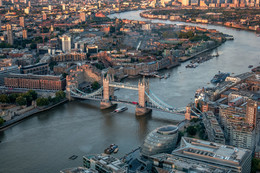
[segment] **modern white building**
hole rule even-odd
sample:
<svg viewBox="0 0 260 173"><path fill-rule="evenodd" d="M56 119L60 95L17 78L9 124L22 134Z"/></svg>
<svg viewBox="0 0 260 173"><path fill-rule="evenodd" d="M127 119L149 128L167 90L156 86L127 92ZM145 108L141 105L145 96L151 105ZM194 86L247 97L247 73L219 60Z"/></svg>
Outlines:
<svg viewBox="0 0 260 173"><path fill-rule="evenodd" d="M62 44L62 51L65 52L71 52L71 37L66 35L62 35L64 36L60 37Z"/></svg>

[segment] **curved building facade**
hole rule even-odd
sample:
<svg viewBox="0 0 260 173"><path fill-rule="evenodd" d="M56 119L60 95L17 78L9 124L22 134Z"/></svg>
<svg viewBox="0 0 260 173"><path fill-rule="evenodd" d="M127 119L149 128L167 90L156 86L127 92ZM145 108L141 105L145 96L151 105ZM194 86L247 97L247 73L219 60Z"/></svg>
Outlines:
<svg viewBox="0 0 260 173"><path fill-rule="evenodd" d="M143 144L141 148L141 151L142 155L147 156L149 156L161 153L170 153L175 149L178 137L178 127L173 125L168 125L166 126L160 127L156 129L149 133L145 139Z"/></svg>

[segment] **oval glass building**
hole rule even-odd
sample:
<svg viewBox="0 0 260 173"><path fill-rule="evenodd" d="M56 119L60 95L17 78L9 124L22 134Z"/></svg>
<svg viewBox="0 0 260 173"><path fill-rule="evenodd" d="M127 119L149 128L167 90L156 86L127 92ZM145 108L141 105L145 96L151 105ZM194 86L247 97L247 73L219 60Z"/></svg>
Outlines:
<svg viewBox="0 0 260 173"><path fill-rule="evenodd" d="M169 125L161 127L160 127L156 129L149 133L145 139L143 144L141 148L141 154L144 156L149 156L161 153L170 153L175 149L178 137L178 127L174 125Z"/></svg>

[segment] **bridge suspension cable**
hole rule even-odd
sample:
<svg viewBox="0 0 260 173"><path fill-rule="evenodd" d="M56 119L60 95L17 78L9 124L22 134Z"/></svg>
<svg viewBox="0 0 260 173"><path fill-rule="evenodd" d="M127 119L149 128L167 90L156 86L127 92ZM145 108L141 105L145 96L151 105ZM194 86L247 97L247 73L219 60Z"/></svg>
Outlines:
<svg viewBox="0 0 260 173"><path fill-rule="evenodd" d="M74 87L72 88L71 93L78 97L84 98L88 98L96 96L102 94L103 89L103 85L102 87L95 91L89 94L85 93L82 91ZM74 92L75 91L77 92Z"/></svg>
<svg viewBox="0 0 260 173"><path fill-rule="evenodd" d="M149 92L157 101L158 102L163 106L167 108L174 109L175 109L175 108L169 105L156 96L150 89ZM146 95L148 95L147 92Z"/></svg>

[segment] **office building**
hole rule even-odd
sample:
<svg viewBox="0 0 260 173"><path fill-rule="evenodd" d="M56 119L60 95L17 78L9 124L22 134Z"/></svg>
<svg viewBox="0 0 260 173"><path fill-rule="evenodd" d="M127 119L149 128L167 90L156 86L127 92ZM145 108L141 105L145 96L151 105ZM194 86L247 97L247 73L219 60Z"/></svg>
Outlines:
<svg viewBox="0 0 260 173"><path fill-rule="evenodd" d="M32 89L51 90L64 90L66 85L66 79L63 78L62 75L58 76L48 75L43 75L23 74L9 74L8 76L4 78L5 83L5 87L12 88L21 88Z"/></svg>
<svg viewBox="0 0 260 173"><path fill-rule="evenodd" d="M46 20L47 18L47 17L46 13L43 13L43 18L41 19Z"/></svg>
<svg viewBox="0 0 260 173"><path fill-rule="evenodd" d="M86 14L83 12L80 13L80 18L81 22L85 22L86 20Z"/></svg>
<svg viewBox="0 0 260 173"><path fill-rule="evenodd" d="M66 35L62 35L64 36L60 37L62 44L62 51L65 52L70 52L71 50L71 37Z"/></svg>
<svg viewBox="0 0 260 173"><path fill-rule="evenodd" d="M21 67L21 74L31 74L29 73L33 74L42 75L47 75L49 72L49 67L48 63L37 63L39 64L30 65Z"/></svg>
<svg viewBox="0 0 260 173"><path fill-rule="evenodd" d="M20 26L23 27L25 27L25 22L24 17L19 17Z"/></svg>
<svg viewBox="0 0 260 173"><path fill-rule="evenodd" d="M0 68L0 86L3 86L4 84L4 76L5 78L8 74L13 73L20 73L20 69L16 64L15 66L5 67Z"/></svg>
<svg viewBox="0 0 260 173"><path fill-rule="evenodd" d="M82 167L78 167L74 168L69 168L61 170L60 173L97 173L99 172L95 170Z"/></svg>
<svg viewBox="0 0 260 173"><path fill-rule="evenodd" d="M180 147L172 152L172 154L175 158L180 160L184 160L191 164L201 165L201 164L209 166L216 167L229 170L230 172L247 173L251 172L251 162L252 152L249 150L221 144L201 140L187 137L182 137Z"/></svg>
<svg viewBox="0 0 260 173"><path fill-rule="evenodd" d="M236 125L238 124L231 125L233 126L232 127L230 135L230 145L241 148L249 149L253 151L254 151L255 147L255 141L256 136L255 127L254 129L253 125L249 125L245 123L243 124Z"/></svg>
<svg viewBox="0 0 260 173"><path fill-rule="evenodd" d="M23 39L27 39L27 30L25 29L24 28L22 32L23 34Z"/></svg>
<svg viewBox="0 0 260 173"><path fill-rule="evenodd" d="M190 4L190 0L182 0L182 6L189 6Z"/></svg>
<svg viewBox="0 0 260 173"><path fill-rule="evenodd" d="M164 126L156 129L149 133L145 139L143 144L141 147L141 154L145 156L156 155L154 154L165 153L170 153L175 149L178 137L178 127L173 125L167 125L169 126Z"/></svg>
<svg viewBox="0 0 260 173"><path fill-rule="evenodd" d="M87 168L97 170L98 172L107 173L127 173L128 167L128 165L124 163L120 160L114 157L109 155L104 155L101 154L97 155L93 155L83 156L83 166Z"/></svg>
<svg viewBox="0 0 260 173"><path fill-rule="evenodd" d="M209 140L210 141L218 143L225 144L225 140L224 133L217 120L215 116L212 111L209 111L202 114L204 126L205 126L206 132L208 136Z"/></svg>
<svg viewBox="0 0 260 173"><path fill-rule="evenodd" d="M6 25L7 31L7 40L8 44L13 45L13 36L12 25L8 24Z"/></svg>
<svg viewBox="0 0 260 173"><path fill-rule="evenodd" d="M248 100L247 102L246 111L246 115L245 119L246 123L247 123L254 126L255 128L257 124L258 112L258 107L257 102L252 100Z"/></svg>
<svg viewBox="0 0 260 173"><path fill-rule="evenodd" d="M52 61L60 62L75 61L82 61L87 59L87 57L85 53L71 53L67 54L62 54L52 57Z"/></svg>

